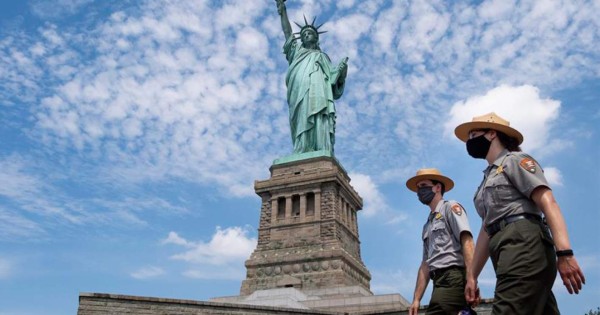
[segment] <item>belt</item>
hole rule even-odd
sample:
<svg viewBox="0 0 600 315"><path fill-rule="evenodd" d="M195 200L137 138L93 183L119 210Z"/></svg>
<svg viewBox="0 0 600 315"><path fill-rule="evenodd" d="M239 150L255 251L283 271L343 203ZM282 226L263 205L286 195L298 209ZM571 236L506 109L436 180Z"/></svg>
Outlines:
<svg viewBox="0 0 600 315"><path fill-rule="evenodd" d="M487 225L485 229L489 237L491 237L502 229L507 225L523 219L535 220L541 223L542 219L540 216L532 214L525 213L521 214L513 215L502 219L497 222Z"/></svg>
<svg viewBox="0 0 600 315"><path fill-rule="evenodd" d="M431 280L435 280L436 279L446 272L453 269L464 269L464 267L460 266L453 265L448 267L437 269L429 271L429 276Z"/></svg>

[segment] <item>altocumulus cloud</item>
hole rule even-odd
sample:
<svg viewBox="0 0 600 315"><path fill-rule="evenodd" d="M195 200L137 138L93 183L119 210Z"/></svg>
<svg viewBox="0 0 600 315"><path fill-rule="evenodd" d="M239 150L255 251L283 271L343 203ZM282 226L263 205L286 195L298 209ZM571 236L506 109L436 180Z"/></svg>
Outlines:
<svg viewBox="0 0 600 315"><path fill-rule="evenodd" d="M24 56L13 54L12 58L33 69L41 69L61 82L51 95L41 96L39 109L36 114L38 131L49 144L65 148L74 147L83 152L100 151L112 162L109 169L118 177L138 182L147 179L160 180L168 176L176 176L202 182L216 182L238 196L252 193L247 178L256 178L261 171L253 161L264 160L267 165L275 154L271 145L283 137L283 133L273 133L273 121L284 120L284 115L276 113L284 103L258 101L270 82L280 82L281 78L271 78L275 64L267 58L269 45L266 37L250 23L256 22L263 5L237 6L210 7L198 2L182 5L163 5L158 1L146 1L136 13L114 12L105 23L95 27L93 43L98 57L91 58L79 51L74 43L85 45L76 35L58 31L51 25L40 31L43 35L36 47L41 61L34 61L34 55ZM227 19L216 20L215 16L228 15ZM198 17L214 17L203 21ZM258 150L248 150L248 146L253 146ZM22 88L15 83L14 90Z"/></svg>
<svg viewBox="0 0 600 315"><path fill-rule="evenodd" d="M212 186L236 196L252 196L251 180L264 177L265 170L274 158L290 153L284 83L285 60L281 52L282 34L273 2L181 2L146 0L114 13L91 27L76 29L47 23L34 34L15 34L0 39L1 78L0 98L8 113L25 114L14 104L28 103L33 124L22 131L33 136L47 150L77 150L82 157L95 159L100 180L134 183L159 182L174 178ZM336 154L351 168L366 175L387 174L385 180L395 180L432 158L424 153L424 140L443 141L436 136L448 117L431 114L452 111L453 122L472 114L460 108L472 108L484 98L491 110L497 110L526 133L525 149L542 152L541 142L552 148L562 140L548 135L547 127L558 119L560 103L542 96L597 74L600 68L596 46L600 28L594 13L600 10L598 1L570 2L509 2L493 1L476 4L465 2L395 2L383 4L367 1L330 2L290 4L291 20L302 21L302 14L333 13L327 20L330 32L323 35L321 47L336 61L350 55L350 72L344 97L340 100ZM527 113L540 109L543 114L532 126L521 126L524 112L517 116L514 107L490 101L510 92L521 98L512 103L528 102ZM74 11L88 2L74 1Z"/></svg>

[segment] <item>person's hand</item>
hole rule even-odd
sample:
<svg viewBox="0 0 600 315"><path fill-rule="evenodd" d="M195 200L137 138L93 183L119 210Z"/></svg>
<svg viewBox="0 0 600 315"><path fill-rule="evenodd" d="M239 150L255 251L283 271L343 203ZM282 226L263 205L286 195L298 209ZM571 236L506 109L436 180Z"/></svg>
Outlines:
<svg viewBox="0 0 600 315"><path fill-rule="evenodd" d="M570 294L578 294L581 289L583 284L585 284L585 277L574 256L562 256L557 258L557 268L559 272L564 285L567 289Z"/></svg>
<svg viewBox="0 0 600 315"><path fill-rule="evenodd" d="M420 301L414 300L410 306L408 310L409 310L409 315L417 315L420 305Z"/></svg>
<svg viewBox="0 0 600 315"><path fill-rule="evenodd" d="M476 306L479 304L480 300L480 291L478 287L477 280L471 277L467 277L467 282L465 286L465 298L467 303L472 306Z"/></svg>

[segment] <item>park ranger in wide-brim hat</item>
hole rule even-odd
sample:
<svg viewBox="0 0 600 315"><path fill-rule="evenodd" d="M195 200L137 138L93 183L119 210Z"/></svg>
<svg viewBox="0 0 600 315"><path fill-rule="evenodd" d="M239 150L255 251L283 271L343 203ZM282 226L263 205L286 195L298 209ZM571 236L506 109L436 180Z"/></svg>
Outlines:
<svg viewBox="0 0 600 315"><path fill-rule="evenodd" d="M522 134L510 126L509 122L492 113L472 118L471 122L461 124L455 130L456 136L466 143L467 153L475 159L484 159L487 163L483 178L475 193L474 200L475 209L482 219L482 223L471 267L467 272L464 294L468 303L476 303L479 298L477 280L487 260L491 259L496 276L492 314L523 314L556 315L560 314L556 300L552 291L558 270L568 293L578 293L585 282L585 278L571 247L564 218L541 167L535 159L521 150L519 146L523 140Z"/></svg>
<svg viewBox="0 0 600 315"><path fill-rule="evenodd" d="M451 190L454 186L454 182L450 178L443 175L441 173L438 169L432 168L424 168L418 170L415 176L407 180L406 185L408 189L414 192L417 192L417 183L423 180L434 180L442 183L444 186L446 192Z"/></svg>
<svg viewBox="0 0 600 315"><path fill-rule="evenodd" d="M407 180L406 185L408 189L416 193L418 199L422 204L427 206L428 214L421 233L421 238L423 246L422 258L417 275L413 300L408 310L408 315L417 315L421 307L421 301L428 283L433 281L433 288L426 313L431 315L438 314L456 314L463 311L467 311L468 307L464 293L466 281L466 270L470 268L474 245L471 231L465 209L456 200L444 200L444 193L454 188L454 182L435 168L422 168L417 171L416 175Z"/></svg>
<svg viewBox="0 0 600 315"><path fill-rule="evenodd" d="M524 139L522 134L517 130L511 127L509 121L502 118L493 112L479 116L473 117L472 121L461 124L455 128L455 135L465 143L469 138L469 133L473 130L492 129L503 133L512 138L516 139L519 145L523 142Z"/></svg>

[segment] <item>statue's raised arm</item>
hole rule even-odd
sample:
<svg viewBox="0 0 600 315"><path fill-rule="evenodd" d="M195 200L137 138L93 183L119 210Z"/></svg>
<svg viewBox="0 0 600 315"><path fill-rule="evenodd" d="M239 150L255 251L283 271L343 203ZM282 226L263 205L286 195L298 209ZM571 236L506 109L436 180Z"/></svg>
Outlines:
<svg viewBox="0 0 600 315"><path fill-rule="evenodd" d="M282 27L286 40L292 36L293 36L292 31L291 25L288 18L285 3L286 0L275 0L277 4L278 13L279 13L281 19L281 23Z"/></svg>
<svg viewBox="0 0 600 315"><path fill-rule="evenodd" d="M289 65L286 76L287 96L291 134L294 154L298 154L316 151L322 151L326 154L333 155L335 139L335 129L336 111L334 101L341 97L344 90L347 71L347 57L335 66L326 54L321 51L319 44L319 35L326 32L318 31L322 25L315 25L316 17L310 24L304 16L304 25L294 22L301 28L299 32L293 33L286 11L285 0L276 0L283 31L286 38L283 50Z"/></svg>

